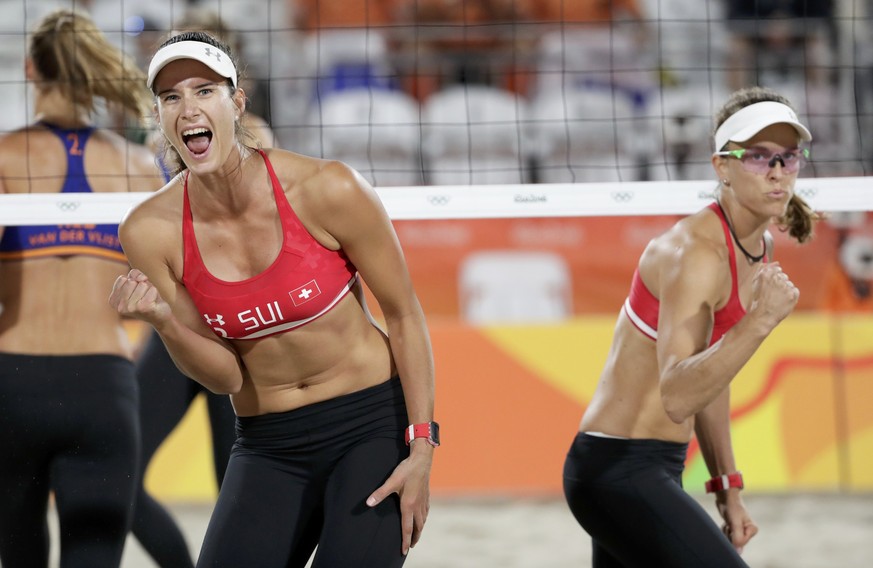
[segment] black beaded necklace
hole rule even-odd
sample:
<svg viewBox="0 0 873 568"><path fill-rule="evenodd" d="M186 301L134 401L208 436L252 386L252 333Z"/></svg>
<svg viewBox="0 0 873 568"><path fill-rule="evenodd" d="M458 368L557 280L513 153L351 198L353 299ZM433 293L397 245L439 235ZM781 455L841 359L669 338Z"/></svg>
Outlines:
<svg viewBox="0 0 873 568"><path fill-rule="evenodd" d="M744 248L736 234L732 225L722 206L721 205L719 200L715 200L719 208L731 234L736 244L749 262L754 263L762 261L766 254L766 241L762 236L762 244L765 251L760 255L752 255Z"/></svg>

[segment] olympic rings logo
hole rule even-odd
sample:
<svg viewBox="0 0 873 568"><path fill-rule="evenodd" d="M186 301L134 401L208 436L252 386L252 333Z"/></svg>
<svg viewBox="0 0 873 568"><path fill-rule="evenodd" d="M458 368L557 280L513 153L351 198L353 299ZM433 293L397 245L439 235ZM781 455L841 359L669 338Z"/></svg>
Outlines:
<svg viewBox="0 0 873 568"><path fill-rule="evenodd" d="M615 191L610 193L613 200L617 202L625 203L629 202L633 200L635 195L633 191Z"/></svg>
<svg viewBox="0 0 873 568"><path fill-rule="evenodd" d="M796 190L796 194L806 200L813 198L817 195L817 190L812 187L807 187L805 188L800 188Z"/></svg>
<svg viewBox="0 0 873 568"><path fill-rule="evenodd" d="M57 206L61 211L66 212L71 212L77 210L81 204L81 202L77 202L75 201L71 202L67 201L59 202L58 201Z"/></svg>
<svg viewBox="0 0 873 568"><path fill-rule="evenodd" d="M428 195L427 199L430 204L434 206L444 206L448 204L450 200L450 197L446 195Z"/></svg>

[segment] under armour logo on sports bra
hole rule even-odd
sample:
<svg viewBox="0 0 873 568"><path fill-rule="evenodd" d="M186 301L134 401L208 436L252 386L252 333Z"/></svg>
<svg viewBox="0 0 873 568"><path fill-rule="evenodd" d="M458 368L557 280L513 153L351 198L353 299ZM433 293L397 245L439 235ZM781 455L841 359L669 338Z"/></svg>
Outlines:
<svg viewBox="0 0 873 568"><path fill-rule="evenodd" d="M222 314L217 314L215 318L210 318L209 314L202 314L208 324L211 326L213 324L217 324L222 327L225 323Z"/></svg>

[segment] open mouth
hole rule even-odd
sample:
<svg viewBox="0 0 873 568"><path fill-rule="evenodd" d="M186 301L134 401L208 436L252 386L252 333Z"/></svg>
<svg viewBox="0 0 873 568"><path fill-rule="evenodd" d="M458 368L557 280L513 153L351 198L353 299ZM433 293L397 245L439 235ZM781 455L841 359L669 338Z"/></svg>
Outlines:
<svg viewBox="0 0 873 568"><path fill-rule="evenodd" d="M182 132L182 141L191 153L197 156L204 154L209 148L213 136L212 132L205 128L196 128Z"/></svg>

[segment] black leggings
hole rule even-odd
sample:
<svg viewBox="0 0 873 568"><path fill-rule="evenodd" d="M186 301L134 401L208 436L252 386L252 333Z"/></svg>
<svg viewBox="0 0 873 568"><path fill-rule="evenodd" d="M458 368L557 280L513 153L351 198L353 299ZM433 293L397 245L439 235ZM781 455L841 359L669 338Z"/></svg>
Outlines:
<svg viewBox="0 0 873 568"><path fill-rule="evenodd" d="M235 415L228 396L214 394L180 372L169 355L159 335L152 332L136 365L136 370L140 391L140 418L142 437L142 452L132 529L133 535L161 568L194 568L193 558L183 534L167 510L146 491L143 484L145 473L156 451L183 418L196 396L202 392L206 398L212 436L213 460L217 484L221 486L235 437Z"/></svg>
<svg viewBox="0 0 873 568"><path fill-rule="evenodd" d="M137 389L132 362L113 355L39 356L2 353L0 357L0 524L0 564L7 568L46 568L50 548L47 518L50 491L54 492L60 530L60 555L62 568L113 568L119 565L130 524L138 457Z"/></svg>
<svg viewBox="0 0 873 568"><path fill-rule="evenodd" d="M747 566L710 516L681 486L681 477L688 444L654 440L627 440L603 438L580 433L576 437L567 456L564 467L564 492L572 513L593 539L593 567L598 568L624 567L667 568L734 568Z"/></svg>
<svg viewBox="0 0 873 568"><path fill-rule="evenodd" d="M409 455L402 433L408 422L400 379L394 378L379 385L291 411L237 419L238 439L232 452L227 474L205 537L197 567L207 568L253 566L260 568L302 568L318 544L313 568L400 567L403 563L399 501L396 494L371 509L364 500L388 478L398 463Z"/></svg>

